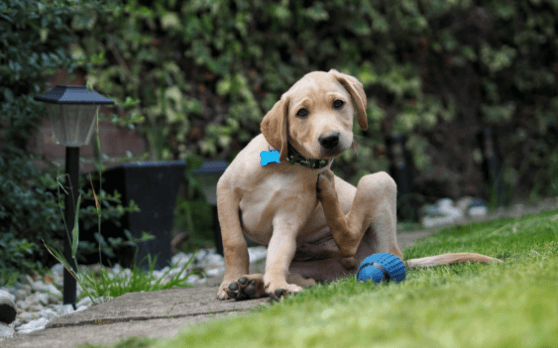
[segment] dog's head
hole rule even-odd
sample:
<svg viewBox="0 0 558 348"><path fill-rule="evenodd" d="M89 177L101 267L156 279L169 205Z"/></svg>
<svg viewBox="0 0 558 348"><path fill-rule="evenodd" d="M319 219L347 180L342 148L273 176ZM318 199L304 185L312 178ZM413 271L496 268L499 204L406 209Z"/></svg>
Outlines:
<svg viewBox="0 0 558 348"><path fill-rule="evenodd" d="M307 158L321 159L335 157L353 145L353 135L352 131L354 110L353 100L357 107L359 124L365 131L368 127L366 112L367 101L362 84L355 78L332 69L328 72L313 72L307 74L290 88L264 117L261 123L261 130L267 142L276 149L280 151L280 161L285 161L288 153L288 144L292 145L300 154Z"/></svg>

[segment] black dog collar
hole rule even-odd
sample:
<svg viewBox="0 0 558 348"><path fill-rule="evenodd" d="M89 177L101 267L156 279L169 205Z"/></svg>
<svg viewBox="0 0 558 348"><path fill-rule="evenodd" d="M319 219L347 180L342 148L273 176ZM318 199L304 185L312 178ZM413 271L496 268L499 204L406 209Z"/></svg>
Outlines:
<svg viewBox="0 0 558 348"><path fill-rule="evenodd" d="M311 159L303 157L295 148L288 144L288 149L287 162L292 165L297 164L313 169L320 169L325 167L333 161L333 158L329 159Z"/></svg>

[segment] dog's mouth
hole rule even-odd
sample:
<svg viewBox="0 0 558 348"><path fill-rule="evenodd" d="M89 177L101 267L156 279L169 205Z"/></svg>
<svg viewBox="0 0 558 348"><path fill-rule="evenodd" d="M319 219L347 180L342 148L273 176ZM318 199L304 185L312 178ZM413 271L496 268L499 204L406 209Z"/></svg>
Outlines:
<svg viewBox="0 0 558 348"><path fill-rule="evenodd" d="M340 147L342 146L336 146L336 147L329 149L321 147L320 150L319 158L322 159L328 159L338 157L345 150Z"/></svg>

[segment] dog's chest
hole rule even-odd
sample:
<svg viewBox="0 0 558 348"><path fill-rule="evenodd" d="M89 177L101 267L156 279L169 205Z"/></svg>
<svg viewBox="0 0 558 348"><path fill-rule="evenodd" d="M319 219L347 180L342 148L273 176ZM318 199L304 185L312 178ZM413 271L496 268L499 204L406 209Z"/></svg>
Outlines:
<svg viewBox="0 0 558 348"><path fill-rule="evenodd" d="M280 219L287 219L301 222L301 226L306 221L316 206L317 202L315 185L315 178L313 183L305 177L277 173L265 178L265 184L254 185L250 188L244 191L239 206L243 232L250 238L260 243L267 244L273 232L273 220L277 218Z"/></svg>

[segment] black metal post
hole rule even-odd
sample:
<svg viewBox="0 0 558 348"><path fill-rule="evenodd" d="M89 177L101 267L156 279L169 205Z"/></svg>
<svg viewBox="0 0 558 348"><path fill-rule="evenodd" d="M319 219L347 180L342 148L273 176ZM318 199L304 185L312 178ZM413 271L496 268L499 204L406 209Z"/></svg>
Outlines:
<svg viewBox="0 0 558 348"><path fill-rule="evenodd" d="M72 257L71 246L72 231L74 226L76 213L76 207L79 190L78 182L79 166L79 147L66 147L66 178L70 177L66 184L66 189L68 193L65 197L65 213L66 227L69 234L69 238L64 238L64 256L73 269L77 272L77 265L75 261ZM70 273L64 268L64 275L63 300L64 304L72 304L75 310L76 304L76 281Z"/></svg>
<svg viewBox="0 0 558 348"><path fill-rule="evenodd" d="M405 144L408 138L404 135L400 134L401 135L395 135L388 138L389 154L391 162L390 171L397 185L398 207L398 216L406 220L418 221L417 209L411 197L412 191L412 169L409 163L409 157L405 148Z"/></svg>
<svg viewBox="0 0 558 348"><path fill-rule="evenodd" d="M491 195L494 195L495 202L497 206L502 206L505 204L505 200L501 172L501 165L498 152L497 138L495 133L491 127L486 127L482 133L482 142L483 140L485 175L491 185L490 189L492 190Z"/></svg>

